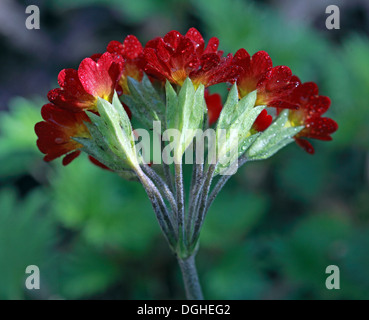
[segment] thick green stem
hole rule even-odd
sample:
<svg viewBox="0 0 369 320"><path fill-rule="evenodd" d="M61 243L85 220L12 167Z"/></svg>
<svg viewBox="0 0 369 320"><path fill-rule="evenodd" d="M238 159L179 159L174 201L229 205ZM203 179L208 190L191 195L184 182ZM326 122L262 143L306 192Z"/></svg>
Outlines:
<svg viewBox="0 0 369 320"><path fill-rule="evenodd" d="M186 296L188 300L204 300L203 296L195 264L195 253L187 258L182 259L178 256L178 261L182 274L186 292Z"/></svg>

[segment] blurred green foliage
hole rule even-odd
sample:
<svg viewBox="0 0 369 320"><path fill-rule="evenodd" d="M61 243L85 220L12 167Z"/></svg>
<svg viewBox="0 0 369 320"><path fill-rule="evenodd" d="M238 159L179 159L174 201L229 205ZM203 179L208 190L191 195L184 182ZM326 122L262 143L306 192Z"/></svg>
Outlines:
<svg viewBox="0 0 369 320"><path fill-rule="evenodd" d="M316 155L310 156L292 144L268 161L248 164L233 177L210 209L202 234L198 262L200 277L207 299L369 299L369 293L369 234L368 229L369 207L369 108L368 101L369 73L369 38L355 33L343 38L340 43L334 43L311 28L284 20L274 8L237 0L179 1L113 1L47 1L54 11L82 10L93 5L107 6L114 12L118 9L131 28L142 26L149 17L160 24L162 16L168 17L163 34L174 28L184 32L194 23L207 37L218 36L223 50L233 52L243 46L252 54L258 50L268 50L275 64L286 64L305 81L317 81L322 94L332 98L332 107L329 113L340 125L331 143L315 142ZM144 190L136 182L126 182L113 174L92 165L82 156L65 168L57 161L50 165L44 163L35 143L34 124L40 120L40 108L44 100L15 97L7 110L0 113L0 299L35 298L59 298L68 299L101 298L137 299L184 298L179 270L160 232ZM39 265L41 272L42 290L31 292L24 289L25 267L31 264ZM325 289L325 268L332 264L339 266L341 273L341 290ZM176 10L174 17L183 16L181 21L170 16ZM122 38L128 33L122 29Z"/></svg>

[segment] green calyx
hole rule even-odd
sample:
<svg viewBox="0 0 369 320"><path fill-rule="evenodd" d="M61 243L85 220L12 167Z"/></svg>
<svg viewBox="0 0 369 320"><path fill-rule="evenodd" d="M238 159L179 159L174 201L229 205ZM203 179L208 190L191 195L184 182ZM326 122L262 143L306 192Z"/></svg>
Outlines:
<svg viewBox="0 0 369 320"><path fill-rule="evenodd" d="M83 138L73 138L83 145L83 151L92 156L111 169L118 172L123 172L131 169L136 170L139 166L139 161L136 155L133 133L130 120L115 92L111 103L99 97L97 103L99 115L91 112L86 112L92 123L85 123L88 128L91 135L91 139Z"/></svg>

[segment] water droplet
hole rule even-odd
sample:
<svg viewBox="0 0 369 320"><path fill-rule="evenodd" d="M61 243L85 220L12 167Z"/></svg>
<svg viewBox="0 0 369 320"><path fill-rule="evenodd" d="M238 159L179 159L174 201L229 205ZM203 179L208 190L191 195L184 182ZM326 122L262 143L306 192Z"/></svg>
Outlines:
<svg viewBox="0 0 369 320"><path fill-rule="evenodd" d="M54 142L57 144L63 144L64 143L64 139L62 138L59 137L55 138Z"/></svg>

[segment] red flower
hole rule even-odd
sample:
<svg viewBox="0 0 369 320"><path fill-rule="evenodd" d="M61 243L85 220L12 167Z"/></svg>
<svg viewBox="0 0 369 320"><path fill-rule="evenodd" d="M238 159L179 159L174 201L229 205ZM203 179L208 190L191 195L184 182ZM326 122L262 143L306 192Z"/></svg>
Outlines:
<svg viewBox="0 0 369 320"><path fill-rule="evenodd" d="M279 66L273 67L272 61L269 55L264 51L260 51L256 53L251 57L245 49L239 49L236 53L233 59L233 64L241 68L237 82L240 98L257 89L257 98L256 105L266 105L270 107L289 108L296 108L296 106L290 103L287 103L286 98L289 94L298 84L295 80L290 69L285 66Z"/></svg>
<svg viewBox="0 0 369 320"><path fill-rule="evenodd" d="M273 120L273 118L272 116L268 114L266 109L264 109L259 115L256 119L254 123L252 128L257 131L259 132L263 131L269 127Z"/></svg>
<svg viewBox="0 0 369 320"><path fill-rule="evenodd" d="M208 114L208 120L209 126L210 126L215 123L218 119L222 109L222 100L220 95L216 93L212 94L210 94L208 90L205 90L205 101L207 106Z"/></svg>
<svg viewBox="0 0 369 320"><path fill-rule="evenodd" d="M129 93L129 89L127 83L127 77L131 77L141 82L143 75L143 70L145 63L143 52L143 48L141 44L137 38L132 35L128 35L122 43L115 41L110 42L107 47L107 51L118 58L122 58L124 62L124 68L118 84L122 87L124 93L127 94Z"/></svg>
<svg viewBox="0 0 369 320"><path fill-rule="evenodd" d="M302 125L306 127L296 135L295 139L298 145L305 149L308 153L312 154L314 153L314 149L310 142L305 139L301 139L304 137L328 141L333 139L330 135L338 129L337 123L332 119L325 117L320 117L329 109L331 102L328 97L318 95L319 92L318 87L315 83L311 82L301 83L297 77L294 78L299 81L299 85L292 93L289 100L290 102L299 106L299 110L290 110L289 115L289 120L292 126L298 126Z"/></svg>
<svg viewBox="0 0 369 320"><path fill-rule="evenodd" d="M99 57L95 54L92 58L87 58L82 61L78 69L65 69L60 72L58 78L59 88L49 91L48 96L49 101L62 108L77 112L84 110L96 111L97 97L103 98L111 102L113 94L121 74L123 63L109 53L105 53ZM96 62L94 59L98 59Z"/></svg>
<svg viewBox="0 0 369 320"><path fill-rule="evenodd" d="M85 112L74 112L60 108L50 103L43 106L41 112L42 116L45 121L40 122L35 125L35 131L38 137L37 145L41 152L45 154L44 160L49 161L66 154L63 160L64 165L68 164L80 154L79 149L83 146L70 137L80 137L89 138L90 136L89 132L83 121L89 122L89 119Z"/></svg>
<svg viewBox="0 0 369 320"><path fill-rule="evenodd" d="M146 44L144 51L146 61L145 72L150 75L160 80L165 81L166 79L175 84L182 85L187 76L191 78L195 85L203 84L207 86L222 82L233 81L237 74L238 67L231 64L232 60L232 56L222 57L223 52L218 50L219 39L215 38L210 39L206 48L204 40L200 33L194 28L190 28L185 36L176 31L171 31L162 38L157 38L150 41Z"/></svg>

